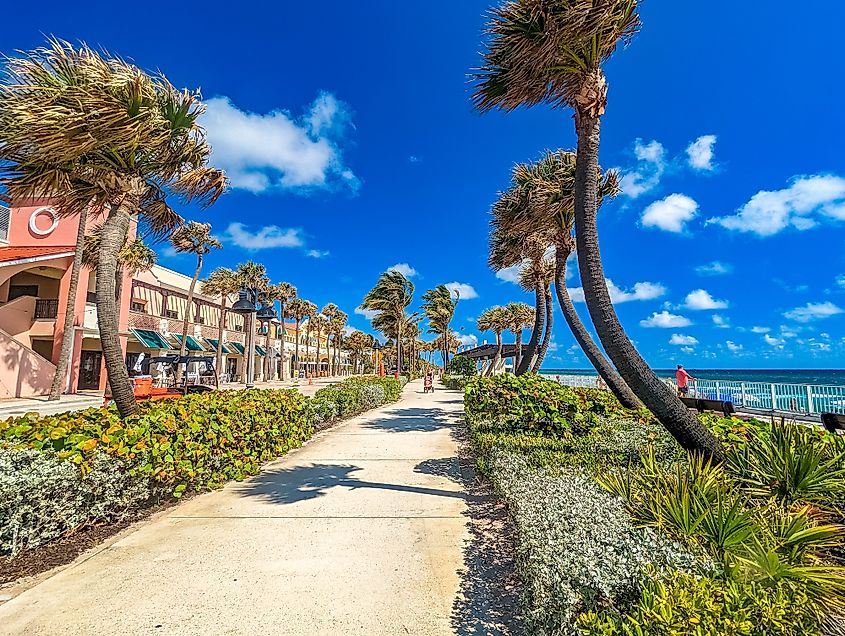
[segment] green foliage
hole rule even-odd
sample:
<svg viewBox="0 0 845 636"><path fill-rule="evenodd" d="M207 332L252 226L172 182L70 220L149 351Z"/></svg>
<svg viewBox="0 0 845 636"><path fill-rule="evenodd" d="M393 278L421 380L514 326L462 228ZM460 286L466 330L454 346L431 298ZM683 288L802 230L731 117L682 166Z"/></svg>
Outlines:
<svg viewBox="0 0 845 636"><path fill-rule="evenodd" d="M463 355L457 355L450 360L447 371L450 375L465 376L477 376L477 367L475 361Z"/></svg>
<svg viewBox="0 0 845 636"><path fill-rule="evenodd" d="M471 378L466 376L456 375L444 374L441 380L447 389L463 391Z"/></svg>
<svg viewBox="0 0 845 636"><path fill-rule="evenodd" d="M747 419L742 419L735 417L726 417L712 413L700 413L699 417L703 424L713 432L723 445L728 449L738 448L744 446L752 435L761 438L767 438L772 425L767 422L753 418Z"/></svg>
<svg viewBox="0 0 845 636"><path fill-rule="evenodd" d="M579 620L581 633L590 636L812 636L822 634L821 625L824 615L808 595L802 586L789 580L781 580L771 583L717 579L694 576L676 571L668 575L665 580L652 579L644 584L641 598L634 610L626 615L590 612L582 615Z"/></svg>

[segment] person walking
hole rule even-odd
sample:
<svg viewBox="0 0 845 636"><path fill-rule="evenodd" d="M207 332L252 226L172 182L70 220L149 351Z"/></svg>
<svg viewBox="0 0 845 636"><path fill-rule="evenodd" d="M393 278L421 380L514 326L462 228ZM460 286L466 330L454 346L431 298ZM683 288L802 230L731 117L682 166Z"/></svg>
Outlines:
<svg viewBox="0 0 845 636"><path fill-rule="evenodd" d="M689 381L696 379L688 373L684 368L683 365L677 365L676 378L677 389L679 397L687 397L689 390Z"/></svg>

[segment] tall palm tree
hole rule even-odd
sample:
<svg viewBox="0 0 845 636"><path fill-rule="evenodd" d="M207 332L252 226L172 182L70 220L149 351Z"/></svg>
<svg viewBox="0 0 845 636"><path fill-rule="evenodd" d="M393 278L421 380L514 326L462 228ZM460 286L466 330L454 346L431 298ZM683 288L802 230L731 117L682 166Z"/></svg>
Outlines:
<svg viewBox="0 0 845 636"><path fill-rule="evenodd" d="M297 374L301 364L299 350L301 327L302 320L307 316L307 301L299 297L295 297L288 302L288 312L295 322L295 357L297 366L296 370Z"/></svg>
<svg viewBox="0 0 845 636"><path fill-rule="evenodd" d="M527 263L520 269L519 280L520 286L525 290L530 292L535 290L539 280L543 293L544 301L543 305L544 315L542 337L533 353L533 359L526 365L529 371L537 372L549 346L553 324L553 306L551 302L551 294L550 287L554 279L555 263L551 258L544 258L537 263L531 262Z"/></svg>
<svg viewBox="0 0 845 636"><path fill-rule="evenodd" d="M196 284L201 274L204 257L213 249L222 249L222 243L211 235L211 224L191 221L175 229L170 238L172 245L177 253L196 255L197 263L194 274L188 289L180 343L179 356L185 356L187 348L187 339L192 310ZM182 369L181 364L177 369L177 384Z"/></svg>
<svg viewBox="0 0 845 636"><path fill-rule="evenodd" d="M340 372L340 346L348 320L348 314L335 306L330 304L325 307L323 311L325 315L330 315L329 328L329 332L332 336L334 347L334 355L332 365L332 375L338 375ZM326 313L327 308L330 311Z"/></svg>
<svg viewBox="0 0 845 636"><path fill-rule="evenodd" d="M156 265L158 254L140 238L127 238L119 251L115 281L115 294L118 300L121 296L122 284L124 276L134 277L137 273L148 271ZM94 271L98 271L102 225L96 225L91 229L89 234L85 236L83 246L82 265Z"/></svg>
<svg viewBox="0 0 845 636"><path fill-rule="evenodd" d="M574 225L575 153L564 151L546 152L541 161L531 164L519 164L514 171L515 186L528 203L528 213L520 216L516 223L521 231L533 232L539 227L554 227L555 256L556 260L555 287L559 305L566 321L579 345L596 370L623 405L629 408L638 408L642 405L634 393L612 366L594 341L578 316L566 286L566 271L568 259L575 249L575 241L572 235ZM616 196L619 190L617 174L614 170L603 174L599 170L599 205L608 197Z"/></svg>
<svg viewBox="0 0 845 636"><path fill-rule="evenodd" d="M450 327L460 296L456 289L454 295L451 290L444 285L439 285L423 294L423 310L429 322L429 328L428 333L436 334L442 336L449 332ZM449 350L445 346L441 353L444 364L444 369L448 366L449 358ZM444 336L443 343L447 345L448 341Z"/></svg>
<svg viewBox="0 0 845 636"><path fill-rule="evenodd" d="M224 370L222 366L224 330L225 330L226 308L227 299L232 295L237 293L241 286L236 274L232 269L221 267L214 270L201 284L201 292L204 296L220 296L220 309L218 325L218 332L216 354L216 368L220 374Z"/></svg>
<svg viewBox="0 0 845 636"><path fill-rule="evenodd" d="M308 325L316 331L316 367L317 377L322 377L321 352L322 338L324 331L327 330L329 323L328 319L321 313L316 313L309 321ZM327 349L328 347L328 338L327 340Z"/></svg>
<svg viewBox="0 0 845 636"><path fill-rule="evenodd" d="M508 315L508 330L512 332L515 336L516 350L514 361L514 369L518 368L521 361L522 339L523 330L529 327L533 324L535 317L535 310L525 303L509 303L505 308Z"/></svg>
<svg viewBox="0 0 845 636"><path fill-rule="evenodd" d="M270 285L265 265L250 261L238 265L235 271L236 276L240 284L240 288L247 288L256 289L259 293L265 292ZM254 381L255 359L256 313L251 313L248 320L244 318L244 328L246 336L245 375L246 384L249 385Z"/></svg>
<svg viewBox="0 0 845 636"><path fill-rule="evenodd" d="M607 286L600 254L597 226L600 125L607 103L607 81L602 67L621 43L625 43L640 29L639 0L509 0L494 11L488 29L490 36L474 97L476 107L484 111L497 107L508 110L545 102L554 106L563 105L574 109L577 144L574 204L577 254L582 284L589 313L606 352L627 384L683 447L718 462L724 461L724 449L715 437L650 368L627 336L615 312Z"/></svg>
<svg viewBox="0 0 845 636"><path fill-rule="evenodd" d="M397 363L397 376L402 370L402 328L405 317L405 311L413 299L414 286L402 273L395 270L389 270L380 276L375 286L367 294L362 303L362 308L373 311L377 311L383 327L393 324L396 331ZM375 319L372 326L376 326Z"/></svg>
<svg viewBox="0 0 845 636"><path fill-rule="evenodd" d="M318 309L315 303L306 300L304 303L305 316L309 319L305 322L306 328L305 350L306 366L306 375L311 375L308 367L310 355L310 346L312 322L313 317L317 314Z"/></svg>
<svg viewBox="0 0 845 636"><path fill-rule="evenodd" d="M283 340L281 350L282 361L281 366L281 374L280 378L282 381L286 380L287 368L287 359L285 343L284 339L287 334L285 323L287 314L288 304L297 296L297 289L294 285L285 282L274 285L274 297L280 304L280 316L283 334Z"/></svg>
<svg viewBox="0 0 845 636"><path fill-rule="evenodd" d="M327 341L328 367L328 376L335 376L334 359L330 345L330 338L334 335L334 331L336 327L336 323L333 322L339 311L340 311L336 304L332 303L328 303L323 308L321 313L326 319L326 325L325 325Z"/></svg>
<svg viewBox="0 0 845 636"><path fill-rule="evenodd" d="M161 75L150 75L121 59L107 58L84 45L78 48L58 40L51 40L47 46L6 60L3 87L0 91L0 163L3 167L2 184L13 201L47 196L63 214L76 215L87 205L106 212L101 238L96 291L100 338L113 399L123 418L138 411L125 362L119 334L119 307L114 293L119 255L135 215L154 233L167 236L182 220L167 202L169 195L210 205L226 190L224 173L207 165L210 150L198 119L203 110L198 93L177 90Z"/></svg>
<svg viewBox="0 0 845 636"><path fill-rule="evenodd" d="M501 360L503 351L502 334L508 327L509 315L505 309L497 306L486 310L477 318L477 326L480 331L493 331L496 337L497 350L491 363L488 368L487 375L493 375L497 366Z"/></svg>

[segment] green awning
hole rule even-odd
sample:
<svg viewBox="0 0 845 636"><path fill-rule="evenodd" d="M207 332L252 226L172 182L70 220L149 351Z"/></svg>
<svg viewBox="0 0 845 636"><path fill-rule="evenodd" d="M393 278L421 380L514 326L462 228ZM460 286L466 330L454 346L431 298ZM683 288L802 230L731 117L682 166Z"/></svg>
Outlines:
<svg viewBox="0 0 845 636"><path fill-rule="evenodd" d="M236 342L229 342L228 345L233 348L234 348L235 352L236 352L242 355L245 353L245 348L243 344Z"/></svg>
<svg viewBox="0 0 845 636"><path fill-rule="evenodd" d="M255 345L255 354L262 357L266 356L266 351L260 346L259 345Z"/></svg>
<svg viewBox="0 0 845 636"><path fill-rule="evenodd" d="M141 344L147 348L155 349L172 350L173 348L172 344L165 339L160 333L151 330L137 329L130 329L130 332L138 339Z"/></svg>
<svg viewBox="0 0 845 636"><path fill-rule="evenodd" d="M218 339L204 338L204 340L212 349L212 350L216 352L218 347ZM222 353L231 353L230 349L223 343L222 349Z"/></svg>
<svg viewBox="0 0 845 636"><path fill-rule="evenodd" d="M204 347L192 336L188 334L187 339L187 351L202 352L206 351ZM181 334L172 334L181 346L182 338Z"/></svg>

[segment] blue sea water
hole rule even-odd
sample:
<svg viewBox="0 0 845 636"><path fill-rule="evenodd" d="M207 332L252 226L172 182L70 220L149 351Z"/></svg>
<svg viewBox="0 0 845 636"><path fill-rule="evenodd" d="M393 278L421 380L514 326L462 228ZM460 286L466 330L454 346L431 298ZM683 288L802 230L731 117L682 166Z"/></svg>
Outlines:
<svg viewBox="0 0 845 636"><path fill-rule="evenodd" d="M805 384L818 385L845 386L845 370L839 369L824 369L820 370L806 369L704 369L686 368L693 377L703 380L719 380L789 384ZM596 376L595 369L547 369L543 368L540 373L547 376L562 375L573 375ZM675 369L654 369L658 376L665 379L674 379Z"/></svg>

